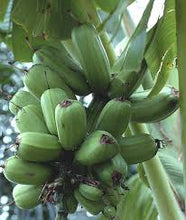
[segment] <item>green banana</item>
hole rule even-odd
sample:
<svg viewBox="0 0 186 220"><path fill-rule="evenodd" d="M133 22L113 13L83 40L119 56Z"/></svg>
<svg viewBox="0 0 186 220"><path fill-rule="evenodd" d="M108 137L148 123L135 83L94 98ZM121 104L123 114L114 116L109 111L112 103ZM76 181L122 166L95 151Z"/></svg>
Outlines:
<svg viewBox="0 0 186 220"><path fill-rule="evenodd" d="M41 97L41 106L43 113L46 124L51 134L53 134L57 135L57 129L55 119L55 109L57 105L67 98L68 98L64 90L63 90L59 88L52 88L54 89L49 89L44 92Z"/></svg>
<svg viewBox="0 0 186 220"><path fill-rule="evenodd" d="M65 100L59 104L57 106L55 110L55 117L57 129L59 140L65 150L75 150L81 143L84 139L85 138L87 125L86 112L84 107L80 101L67 99Z"/></svg>
<svg viewBox="0 0 186 220"><path fill-rule="evenodd" d="M70 57L67 52L65 48L57 48L49 46L45 46L35 52L33 59L35 64L42 64L47 66L57 73L60 78L72 89L75 94L80 95L88 95L91 91L82 72L82 70Z"/></svg>
<svg viewBox="0 0 186 220"><path fill-rule="evenodd" d="M5 167L3 171L5 177L11 182L18 183L16 184L35 185L41 185L51 180L53 173L54 173L52 168L49 166L45 164L43 164L28 162L16 157L17 156L12 156L7 159L5 163Z"/></svg>
<svg viewBox="0 0 186 220"><path fill-rule="evenodd" d="M104 205L103 201L92 201L87 199L80 193L78 189L75 189L74 193L75 197L80 204L89 212L94 215L96 215L100 213L104 208L105 205Z"/></svg>
<svg viewBox="0 0 186 220"><path fill-rule="evenodd" d="M64 209L67 213L71 213L70 214L75 212L77 208L78 204L78 202L75 197L74 194L66 194L68 195L64 195L62 201Z"/></svg>
<svg viewBox="0 0 186 220"><path fill-rule="evenodd" d="M21 108L26 106L30 104L37 105L39 106L40 104L39 100L37 99L28 92L23 90L18 90L20 91L17 91L10 101L9 104L9 109L15 116Z"/></svg>
<svg viewBox="0 0 186 220"><path fill-rule="evenodd" d="M35 64L37 65L33 65L25 76L24 78L24 82L27 87L32 94L39 98L41 97L42 93L46 90L50 88L59 88L63 89L70 98L75 99L75 96L71 89L66 85L62 78L59 77L55 71L46 66L39 64Z"/></svg>
<svg viewBox="0 0 186 220"><path fill-rule="evenodd" d="M59 159L63 152L61 145L60 145L57 137L53 135L41 133L33 132L27 132L20 134L20 135L17 141L18 147L17 155L21 158L28 161L39 162L44 162L51 161Z"/></svg>
<svg viewBox="0 0 186 220"><path fill-rule="evenodd" d="M110 84L108 95L111 98L119 97L121 96L127 98L141 85L142 80L147 68L147 65L144 61L139 72L122 70L120 73L116 74L114 74L114 76Z"/></svg>
<svg viewBox="0 0 186 220"><path fill-rule="evenodd" d="M93 201L98 201L102 199L103 191L99 188L96 186L88 184L82 183L81 182L78 188L79 191L82 195L83 196L87 199Z"/></svg>
<svg viewBox="0 0 186 220"><path fill-rule="evenodd" d="M126 100L123 98L117 98L112 100L111 100L106 104L101 112L96 124L96 130L103 130L108 132L113 135L116 139L122 135L125 131L128 125L130 119L131 113L131 107L130 102Z"/></svg>
<svg viewBox="0 0 186 220"><path fill-rule="evenodd" d="M16 117L16 123L17 127L21 133L26 132L36 132L45 133L49 133L49 132L46 126L42 112L40 106L36 105L28 105L24 107L18 112L18 113Z"/></svg>
<svg viewBox="0 0 186 220"><path fill-rule="evenodd" d="M89 166L100 163L106 161L111 158L118 153L118 144L116 140L112 135L105 131L101 131L97 130L90 135L81 146L79 150L75 152L75 161L83 165Z"/></svg>
<svg viewBox="0 0 186 220"><path fill-rule="evenodd" d="M82 65L84 72L84 73L93 92L97 94L102 94L104 95L109 85L110 81L110 70L109 61L106 53L102 44L99 36L94 27L90 25L86 24L80 26L73 29L72 34L72 41L79 57L80 64Z"/></svg>
<svg viewBox="0 0 186 220"><path fill-rule="evenodd" d="M151 135L147 134L139 134L137 135L128 137L124 137L119 140L120 153L127 163L128 164L134 164L143 162L152 158L157 153L158 149L158 144L157 142Z"/></svg>
<svg viewBox="0 0 186 220"><path fill-rule="evenodd" d="M16 206L22 209L31 209L36 207L40 203L39 198L42 190L42 186L26 185L17 184L13 189L13 193L12 191L13 198L15 202Z"/></svg>
<svg viewBox="0 0 186 220"><path fill-rule="evenodd" d="M132 103L131 108L132 113L131 116L131 121L141 123L151 123L160 121L168 117L169 116L179 108L179 100L178 93L173 87L171 90L163 92L155 96L147 98L141 101L137 101Z"/></svg>
<svg viewBox="0 0 186 220"><path fill-rule="evenodd" d="M123 158L120 154L118 154L115 156L110 160L105 162L105 163L97 165L94 167L94 171L96 176L101 182L107 186L112 187L120 184L127 174L127 165L124 159Z"/></svg>

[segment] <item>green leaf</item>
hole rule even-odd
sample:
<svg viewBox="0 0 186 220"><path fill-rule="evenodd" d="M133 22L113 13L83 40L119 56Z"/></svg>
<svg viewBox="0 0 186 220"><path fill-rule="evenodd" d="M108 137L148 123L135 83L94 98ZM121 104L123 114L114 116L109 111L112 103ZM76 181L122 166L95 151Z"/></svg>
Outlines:
<svg viewBox="0 0 186 220"><path fill-rule="evenodd" d="M36 37L34 37L23 29L22 26L15 23L13 23L12 36L12 49L14 54L14 58L16 61L27 62L28 62L32 61L32 57L34 52L38 49L42 47L44 45L52 45L52 46L60 48L61 44L59 40L55 40L51 39L47 40L44 38L40 36Z"/></svg>
<svg viewBox="0 0 186 220"><path fill-rule="evenodd" d="M70 38L72 29L77 23L72 17L70 13L71 1L64 1L58 0L54 1L52 0L48 1L42 0L16 0L13 9L12 16L12 20L19 25L23 26L24 30L30 34L36 37L40 36L44 36L45 38L64 39Z"/></svg>
<svg viewBox="0 0 186 220"><path fill-rule="evenodd" d="M140 180L138 175L135 175L131 177L127 183L127 185L130 189L123 198L119 205L118 209L118 213L119 219L136 220L157 220L157 218L158 214L152 197L151 190L145 186L141 180Z"/></svg>
<svg viewBox="0 0 186 220"><path fill-rule="evenodd" d="M113 14L113 12L115 13L118 8L121 12L122 11L125 9L122 7L121 8L122 4L125 8L135 0L106 0L108 1L102 0L95 0L95 3L96 1L98 7L99 7L104 11L109 12L107 13Z"/></svg>
<svg viewBox="0 0 186 220"><path fill-rule="evenodd" d="M160 68L157 74L155 82L149 95L147 96L150 97L151 97L158 94L163 88L166 84L169 79L170 74L175 70L176 66L175 60L172 55L172 47L170 47L165 53L163 57L162 58L162 62L160 66Z"/></svg>
<svg viewBox="0 0 186 220"><path fill-rule="evenodd" d="M146 44L147 35L146 31L147 25L154 1L152 0L148 3L148 4L144 12L141 20L138 25L133 34L129 40L125 48L120 57L116 63L113 69L115 70L119 70L136 71L136 72L140 70L141 63L143 59L144 55L145 48Z"/></svg>
<svg viewBox="0 0 186 220"><path fill-rule="evenodd" d="M16 24L17 23L13 23L12 36L12 47L14 55L14 59L23 62L27 62L32 60L33 51L32 48L29 47L28 40L28 33L25 32L21 26Z"/></svg>
<svg viewBox="0 0 186 220"><path fill-rule="evenodd" d="M9 1L10 0L1 0L0 3L0 21L3 21L4 20L4 16L5 16Z"/></svg>
<svg viewBox="0 0 186 220"><path fill-rule="evenodd" d="M160 69L163 58L165 55L167 50L168 52L169 50L168 54L169 60L173 61L176 56L176 32L175 11L175 1L173 0L166 0L165 4L165 8L163 17L159 20L156 31L154 35L154 38L151 43L145 54L145 58L153 77L154 78ZM164 80L164 82L167 77L166 76ZM161 75L164 73L162 71ZM166 71L165 75L168 73ZM164 77L161 76L162 79Z"/></svg>
<svg viewBox="0 0 186 220"><path fill-rule="evenodd" d="M158 154L163 165L170 179L170 180L179 196L182 203L184 202L184 192L183 175L183 166L181 162L175 157L175 153L173 152L169 152L171 151L166 149L164 150L160 150L160 152Z"/></svg>

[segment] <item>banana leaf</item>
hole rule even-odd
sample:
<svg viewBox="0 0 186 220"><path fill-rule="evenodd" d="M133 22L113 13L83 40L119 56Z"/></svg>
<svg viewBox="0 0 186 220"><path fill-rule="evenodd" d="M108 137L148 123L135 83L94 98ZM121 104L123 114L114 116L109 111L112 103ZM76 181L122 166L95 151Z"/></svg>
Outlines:
<svg viewBox="0 0 186 220"><path fill-rule="evenodd" d="M12 13L12 20L17 24L22 26L25 31L32 35L37 37L39 36L43 36L46 38L62 39L66 39L70 38L72 28L78 24L73 18L70 13L71 1L63 1L59 0L55 1L35 0L29 1L31 0L15 0Z"/></svg>
<svg viewBox="0 0 186 220"><path fill-rule="evenodd" d="M113 68L114 71L121 70L134 71L138 72L140 69L141 63L143 59L146 45L147 34L146 30L148 21L150 16L154 0L151 0L148 4L144 12L141 20L140 21L133 34L129 40L124 50L119 58L116 62Z"/></svg>
<svg viewBox="0 0 186 220"><path fill-rule="evenodd" d="M162 60L168 50L169 56L169 60L173 61L176 56L176 32L175 11L175 4L174 0L167 0L165 3L164 16L159 20L153 40L151 44L145 54L145 58L149 68L154 79L157 74L160 69L160 68L162 61ZM160 72L159 72L162 76L164 72L164 71ZM159 80L155 83L159 83L160 80Z"/></svg>
<svg viewBox="0 0 186 220"><path fill-rule="evenodd" d="M129 188L129 190L123 198L120 203L118 207L118 215L119 219L136 220L157 220L158 214L152 197L151 190L142 182L137 174L133 176L127 181L127 185Z"/></svg>

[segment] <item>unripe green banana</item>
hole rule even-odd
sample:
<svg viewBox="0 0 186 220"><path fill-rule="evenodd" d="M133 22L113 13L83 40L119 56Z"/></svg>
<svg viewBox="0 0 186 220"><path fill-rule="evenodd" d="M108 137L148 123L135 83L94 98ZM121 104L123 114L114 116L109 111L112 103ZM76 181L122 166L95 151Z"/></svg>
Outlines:
<svg viewBox="0 0 186 220"><path fill-rule="evenodd" d="M139 72L132 71L127 71L123 70L119 73L114 76L110 84L108 94L110 98L121 97L121 96L127 98L140 86L144 75L146 71L147 66L145 62L143 62L141 68Z"/></svg>
<svg viewBox="0 0 186 220"><path fill-rule="evenodd" d="M78 204L78 202L75 197L74 194L66 194L68 195L64 195L62 200L64 209L67 213L74 213L76 211Z"/></svg>
<svg viewBox="0 0 186 220"><path fill-rule="evenodd" d="M151 135L147 134L138 134L138 135L127 137L121 138L119 141L120 153L127 163L128 164L134 164L143 162L152 158L157 153L158 149L157 142Z"/></svg>
<svg viewBox="0 0 186 220"><path fill-rule="evenodd" d="M86 133L87 124L86 113L85 109L81 102L74 100L66 99L58 105L57 106L55 110L55 117L57 129L59 140L65 150L74 150L81 144L85 137Z"/></svg>
<svg viewBox="0 0 186 220"><path fill-rule="evenodd" d="M57 74L55 70L53 70L46 66L39 64L35 65L33 65L25 76L24 78L24 82L27 87L32 94L39 98L41 97L42 93L46 90L50 88L59 88L63 89L70 98L75 99L75 96L71 89L66 85L62 78L60 78Z"/></svg>
<svg viewBox="0 0 186 220"><path fill-rule="evenodd" d="M53 171L51 167L45 164L43 164L28 162L14 156L13 156L9 158L8 158L5 163L4 174L6 178L7 179L11 182L18 183L16 184L35 185L40 185L44 184L49 181L50 181L52 177Z"/></svg>
<svg viewBox="0 0 186 220"><path fill-rule="evenodd" d="M75 189L74 193L75 197L80 204L89 212L94 215L96 215L100 213L104 208L105 205L104 205L103 201L92 201L87 199L80 193L78 189Z"/></svg>
<svg viewBox="0 0 186 220"><path fill-rule="evenodd" d="M16 206L22 209L31 209L36 207L40 203L39 198L42 190L42 186L26 185L17 184L13 189L13 193L12 191L14 201L15 201Z"/></svg>
<svg viewBox="0 0 186 220"><path fill-rule="evenodd" d="M87 199L93 201L98 201L102 199L103 191L99 188L96 186L88 184L82 183L81 183L78 188L79 192Z"/></svg>
<svg viewBox="0 0 186 220"><path fill-rule="evenodd" d="M46 124L51 134L53 134L57 135L57 129L55 119L55 109L57 105L67 98L68 98L64 90L57 88L52 88L54 89L49 89L44 92L41 97L41 106L43 113Z"/></svg>
<svg viewBox="0 0 186 220"><path fill-rule="evenodd" d="M86 24L80 26L73 29L72 34L72 40L75 48L79 57L80 64L82 65L85 75L91 88L94 93L99 94L104 94L108 87L110 82L110 70L109 61L106 53L102 44L99 36L94 27L90 25Z"/></svg>
<svg viewBox="0 0 186 220"><path fill-rule="evenodd" d="M32 94L28 92L23 90L18 90L20 91L17 91L10 101L9 104L9 109L15 116L21 108L31 104L36 105L38 105L39 107L40 103L39 100L35 98Z"/></svg>
<svg viewBox="0 0 186 220"><path fill-rule="evenodd" d="M90 20L89 16L85 7L86 7L86 4L87 0L71 0L71 7L72 13L75 17L80 23L90 23L89 20Z"/></svg>
<svg viewBox="0 0 186 220"><path fill-rule="evenodd" d="M174 88L161 93L155 96L147 98L141 101L137 101L132 103L131 108L132 113L131 117L131 121L141 123L152 123L160 121L168 117L169 116L179 108L179 100L178 93Z"/></svg>
<svg viewBox="0 0 186 220"><path fill-rule="evenodd" d="M17 141L18 147L17 155L21 158L27 161L40 162L44 162L51 161L59 159L62 154L62 147L59 142L57 137L53 135L35 132L27 132L20 134L20 135Z"/></svg>
<svg viewBox="0 0 186 220"><path fill-rule="evenodd" d="M33 56L34 63L46 65L47 66L57 73L68 86L72 89L75 94L80 95L86 95L90 93L91 91L86 81L86 79L82 72L81 68L70 58L68 54L64 48L56 48L48 46L45 46L35 52L34 57Z"/></svg>
<svg viewBox="0 0 186 220"><path fill-rule="evenodd" d="M94 171L96 175L97 178L105 185L111 187L115 186L120 184L127 174L127 165L125 161L121 155L119 154L118 154L110 160L102 164L100 164L94 167Z"/></svg>
<svg viewBox="0 0 186 220"><path fill-rule="evenodd" d="M45 123L44 119L40 106L36 105L28 105L24 107L18 112L18 113L16 117L16 123L17 127L21 133L26 132L36 132L45 133L49 133L49 132Z"/></svg>
<svg viewBox="0 0 186 220"><path fill-rule="evenodd" d="M103 130L108 132L113 135L116 139L122 135L125 131L128 125L130 119L131 113L131 107L130 102L121 97L122 98L118 98L111 100L106 104L101 112L96 125L96 130Z"/></svg>
<svg viewBox="0 0 186 220"><path fill-rule="evenodd" d="M90 135L81 146L79 150L75 152L75 161L83 165L89 166L100 163L106 161L111 158L118 153L118 144L116 140L112 135L105 131L101 131L97 130Z"/></svg>

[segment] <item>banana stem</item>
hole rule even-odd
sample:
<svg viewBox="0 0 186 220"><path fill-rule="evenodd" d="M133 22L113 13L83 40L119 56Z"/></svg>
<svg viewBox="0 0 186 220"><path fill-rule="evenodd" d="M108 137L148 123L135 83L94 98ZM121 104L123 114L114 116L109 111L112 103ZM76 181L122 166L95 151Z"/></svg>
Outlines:
<svg viewBox="0 0 186 220"><path fill-rule="evenodd" d="M178 68L179 80L180 100L180 106L181 122L182 140L182 144L184 159L183 171L184 179L185 199L185 207L186 205L186 100L185 102L186 94L186 89L185 84L186 80L186 76L185 72L186 68L186 61L185 63L186 55L186 28L185 21L186 5L186 1L184 0L176 0L176 15L177 35L177 50Z"/></svg>
<svg viewBox="0 0 186 220"><path fill-rule="evenodd" d="M112 45L109 41L108 35L107 35L106 31L103 30L102 32L101 30L100 37L106 52L111 66L113 66L114 63L116 59L116 57L113 46ZM93 24L97 27L101 24L101 20L98 14L94 4L92 0L87 0L85 4L86 4L85 7L89 15L92 20Z"/></svg>
<svg viewBox="0 0 186 220"><path fill-rule="evenodd" d="M61 200L62 195L58 195L59 197L59 201L56 206L56 215L55 220L67 220L68 213L64 212L63 202Z"/></svg>
<svg viewBox="0 0 186 220"><path fill-rule="evenodd" d="M157 209L160 216L162 220L180 220L184 219L184 217L178 204L175 197L170 185L168 177L164 169L158 156L157 154L156 156L152 158L152 159L145 162L143 162L144 169L149 182ZM134 134L141 133L149 133L147 128L145 125L141 124L131 124L132 131Z"/></svg>

